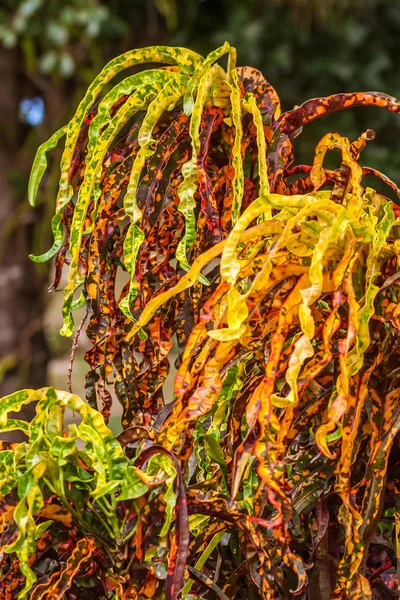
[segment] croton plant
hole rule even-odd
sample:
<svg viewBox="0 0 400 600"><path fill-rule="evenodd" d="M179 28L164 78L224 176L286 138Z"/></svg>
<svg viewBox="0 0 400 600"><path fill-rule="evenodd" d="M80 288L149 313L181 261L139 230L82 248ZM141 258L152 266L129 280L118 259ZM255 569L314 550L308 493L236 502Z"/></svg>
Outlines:
<svg viewBox="0 0 400 600"><path fill-rule="evenodd" d="M374 134L370 129L355 141L330 132L317 145L312 165L294 165L293 140L309 122L335 111L368 104L400 113L400 102L380 92L347 93L309 100L297 108L282 113L277 93L256 68L236 67L236 51L227 43L205 58L188 49L159 46L130 51L110 62L91 85L71 121L39 148L30 179L29 198L33 205L47 166L46 153L65 138L58 197L52 224L54 244L46 254L30 257L39 263L55 257L54 290L59 286L63 267L68 264L68 281L64 290L62 335L74 334L73 311L86 305L86 333L93 347L87 352L86 402L69 392L49 388L19 391L0 401L0 431L24 431L26 442L3 442L0 454L1 532L1 599L41 600L249 599L357 600L397 598L400 521L399 480L400 378L400 212L392 200L364 185L365 176L376 176L398 194L398 187L381 173L358 163L361 151ZM113 397L123 405L122 432L116 438L107 426ZM127 68L147 63L154 66L122 78L113 87L108 83ZM30 424L15 415L25 404L36 402L36 413ZM165 386L173 347L176 367L173 390ZM324 168L325 154L339 149L338 169ZM76 413L71 425L64 424L65 410Z"/></svg>

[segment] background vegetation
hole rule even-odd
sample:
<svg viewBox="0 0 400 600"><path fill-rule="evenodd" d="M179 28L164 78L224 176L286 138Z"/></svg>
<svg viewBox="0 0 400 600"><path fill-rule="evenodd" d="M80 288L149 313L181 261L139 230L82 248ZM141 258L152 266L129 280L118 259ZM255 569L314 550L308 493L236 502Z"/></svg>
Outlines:
<svg viewBox="0 0 400 600"><path fill-rule="evenodd" d="M175 0L52 0L7 0L0 7L0 73L2 84L0 99L0 282L0 330L0 395L26 386L39 387L48 383L48 359L68 353L69 343L54 342L58 328L49 309L48 265L33 265L28 259L29 252L41 253L48 245L49 223L57 178L57 166L47 178L47 195L42 193L40 205L33 212L26 202L27 179L36 147L71 116L84 89L108 59L130 48L162 43L189 47L203 54L227 40L238 48L239 64L257 67L280 92L283 108L288 109L310 97L330 94L338 91L379 90L400 97L400 76L397 66L400 43L400 4L388 0L326 1L302 0ZM364 163L373 165L398 182L400 154L391 150L398 144L399 120L393 115L370 107L330 115L329 129L353 138L372 124L377 134L374 143L368 145L363 155ZM295 148L299 162L309 163L316 143L329 124L322 120L310 125L307 136L300 136Z"/></svg>

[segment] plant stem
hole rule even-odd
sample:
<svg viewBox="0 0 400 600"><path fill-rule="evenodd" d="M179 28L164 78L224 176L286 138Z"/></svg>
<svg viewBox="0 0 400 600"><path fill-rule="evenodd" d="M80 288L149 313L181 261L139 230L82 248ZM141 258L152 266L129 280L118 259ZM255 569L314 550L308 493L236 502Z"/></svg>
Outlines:
<svg viewBox="0 0 400 600"><path fill-rule="evenodd" d="M83 327L85 323L89 313L89 309L87 309L78 327L74 336L71 350L70 361L68 371L68 378L67 380L68 390L72 395L72 373L75 356L78 345L79 337Z"/></svg>
<svg viewBox="0 0 400 600"><path fill-rule="evenodd" d="M212 539L198 560L195 565L195 570L200 570L204 565L215 548L225 534L225 531L220 531L214 535ZM192 579L188 579L182 591L182 596L189 593L194 582Z"/></svg>
<svg viewBox="0 0 400 600"><path fill-rule="evenodd" d="M125 543L131 539L135 533L136 531L136 525L134 525L132 529L123 539L123 543Z"/></svg>
<svg viewBox="0 0 400 600"><path fill-rule="evenodd" d="M108 549L111 554L115 551L109 544L107 539L100 534L89 524L83 519L81 517L77 510L71 505L66 496L61 489L58 489L54 486L44 477L44 481L51 491L59 497L64 507L68 509L72 514L78 523L84 528L88 530L92 535L102 543L104 547Z"/></svg>

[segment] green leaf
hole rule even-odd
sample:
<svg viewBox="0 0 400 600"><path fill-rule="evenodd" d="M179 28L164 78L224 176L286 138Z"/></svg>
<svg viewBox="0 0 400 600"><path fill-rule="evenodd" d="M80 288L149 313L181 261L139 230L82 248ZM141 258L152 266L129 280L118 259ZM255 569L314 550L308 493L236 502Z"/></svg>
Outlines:
<svg viewBox="0 0 400 600"><path fill-rule="evenodd" d="M214 436L210 434L205 434L203 437L204 444L207 455L215 462L220 466L222 470L226 473L226 469L225 458L221 448L218 442Z"/></svg>
<svg viewBox="0 0 400 600"><path fill-rule="evenodd" d="M196 237L196 227L195 214L196 202L194 197L198 184L198 179L197 156L200 150L200 139L199 132L203 110L213 82L214 74L212 70L205 70L198 82L197 95L196 100L193 107L189 130L191 139L192 153L191 159L186 162L182 167L183 180L178 189L179 202L178 209L185 216L185 232L177 247L176 254L176 258L185 270L189 270L190 268L187 258L187 254L194 242Z"/></svg>
<svg viewBox="0 0 400 600"><path fill-rule="evenodd" d="M64 126L51 136L51 138L40 146L37 152L33 163L28 185L28 199L31 206L35 205L36 198L39 186L44 173L47 167L47 161L46 154L57 146L59 141L67 132L67 126ZM31 257L32 259L37 261L37 257Z"/></svg>
<svg viewBox="0 0 400 600"><path fill-rule="evenodd" d="M18 538L12 543L3 547L3 551L9 554L16 553L20 561L20 569L26 579L24 587L18 595L18 600L25 600L32 587L36 580L36 576L28 563L30 557L36 550L36 546L35 541L38 528L35 523L34 514L38 512L43 506L43 498L42 493L39 487L36 485L29 490L26 497L22 498L15 509L14 515L14 519L18 527Z"/></svg>
<svg viewBox="0 0 400 600"><path fill-rule="evenodd" d="M244 176L242 156L242 124L241 97L238 79L236 71L232 69L231 74L231 92L230 96L232 109L232 121L235 128L234 139L234 143L232 151L232 166L234 167L235 173L233 180L233 190L232 215L232 225L235 225L239 217L244 190ZM264 177L262 180L264 185ZM264 166L260 165L261 169Z"/></svg>
<svg viewBox="0 0 400 600"><path fill-rule="evenodd" d="M194 94L196 90L199 94L200 81L210 68L218 59L231 50L231 45L225 41L224 45L209 54L192 77L186 91L184 99L184 113L189 116L194 110L195 103L194 100Z"/></svg>
<svg viewBox="0 0 400 600"><path fill-rule="evenodd" d="M64 210L73 197L73 189L69 181L69 172L77 140L86 115L92 107L98 96L110 80L123 70L138 64L150 63L177 64L184 73L193 73L203 62L202 57L194 52L181 48L173 48L165 46L156 46L130 51L112 60L107 64L89 87L74 116L68 125L65 147L61 162L61 175L59 185L59 190L56 203L56 211L52 221L52 229L54 237L53 247L47 252L38 257L32 257L38 262L45 262L55 255L63 244L64 235L61 225L61 217ZM37 163L41 165L38 171L40 178L43 174L43 159L39 158ZM37 190L40 180L36 183L38 176L33 177L32 190Z"/></svg>
<svg viewBox="0 0 400 600"><path fill-rule="evenodd" d="M150 487L143 483L142 479L138 476L137 472L137 468L132 466L128 466L125 471L124 476L122 483L122 489L121 493L118 497L118 501L127 500L139 498L147 493Z"/></svg>

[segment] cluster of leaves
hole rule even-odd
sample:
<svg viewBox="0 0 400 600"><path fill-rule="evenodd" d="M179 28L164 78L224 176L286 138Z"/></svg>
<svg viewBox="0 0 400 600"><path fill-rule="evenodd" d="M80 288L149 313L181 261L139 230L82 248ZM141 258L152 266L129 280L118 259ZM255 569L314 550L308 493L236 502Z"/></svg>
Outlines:
<svg viewBox="0 0 400 600"><path fill-rule="evenodd" d="M134 582L144 597L152 597L156 587L154 574L142 581L143 527L153 526L160 537L168 535L174 513L177 461L167 450L153 446L140 454L136 460L128 460L123 452L121 444L107 427L102 416L76 396L49 388L38 390L25 390L2 399L0 419L3 431L22 430L28 435L28 442L14 445L5 444L1 452L2 538L2 578L0 589L2 598L28 597L36 599L63 597L66 592L71 598L111 597L113 590L122 590L118 597L125 598L122 582L130 585ZM31 423L10 418L8 414L31 402L37 402L36 416ZM152 523L154 517L143 500L147 494L158 495L164 489L158 518ZM165 580L167 548L159 548L157 553L146 556L147 560L156 560L159 577ZM65 409L72 410L81 422L68 425L68 435L64 421ZM159 526L161 511L164 516L163 524ZM9 528L10 517L14 523ZM19 559L16 563L13 554Z"/></svg>
<svg viewBox="0 0 400 600"><path fill-rule="evenodd" d="M377 92L343 94L312 100L282 115L277 93L256 69L235 67L235 50L226 44L205 58L183 48L157 47L131 51L110 62L91 85L71 122L40 148L32 172L29 194L33 204L47 163L46 154L66 135L53 231L54 246L35 261L56 257L54 289L59 285L64 264L69 263L68 282L64 291L64 336L74 333L73 310L86 304L90 320L86 331L94 347L85 355L90 368L86 378L87 406L74 396L51 390L21 392L1 401L1 429L23 429L30 441L3 453L3 495L19 503L14 511L5 500L6 553L18 555L19 562L8 563L11 582L17 569L28 579L19 597L48 598L63 585L67 598L105 597L112 598L252 598L371 598L371 585L389 595L395 582L393 542L397 471L388 470L389 456L400 425L398 354L399 211L390 200L363 185L363 176L375 175L397 192L395 184L374 169L358 165L359 154L374 133L370 130L354 141L329 133L317 145L313 165L294 165L293 140L307 123L332 111L368 104L400 112L400 102ZM110 379L122 405L124 430L117 443L105 426L111 408ZM40 399L33 424L10 420L8 412L36 399ZM110 89L108 82L124 69L145 62L167 65L130 75ZM173 397L164 397L170 354L175 340L178 351ZM65 431L62 419L64 405L83 415L82 423ZM74 515L68 526L42 511L53 505ZM342 159L336 171L323 168L325 154L338 148ZM227 70L217 62L227 54ZM41 540L50 538L43 553Z"/></svg>

